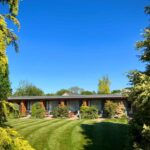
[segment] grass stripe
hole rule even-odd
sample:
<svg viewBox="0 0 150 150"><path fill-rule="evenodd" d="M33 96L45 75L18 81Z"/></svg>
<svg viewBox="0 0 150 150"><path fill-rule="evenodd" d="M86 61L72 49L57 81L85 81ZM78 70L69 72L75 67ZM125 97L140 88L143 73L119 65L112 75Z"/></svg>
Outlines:
<svg viewBox="0 0 150 150"><path fill-rule="evenodd" d="M23 124L19 125L15 125L15 127L17 130L21 130L29 127L32 126L44 123L45 122L47 122L47 120L34 120L36 121L28 122L24 122Z"/></svg>
<svg viewBox="0 0 150 150"><path fill-rule="evenodd" d="M51 121L49 120L44 120L46 121L39 124L34 124L33 126L31 125L26 128L18 130L20 134L21 133L24 137L24 138L28 138L28 136L32 135L34 133L38 130L40 130L40 128L45 128L50 124L56 123L60 120L55 119Z"/></svg>
<svg viewBox="0 0 150 150"><path fill-rule="evenodd" d="M15 122L13 122L9 121L9 125L18 126L23 125L25 123L31 123L37 121L34 119L25 119L21 121L19 120L18 122L18 120ZM42 120L42 119L41 118L41 120Z"/></svg>
<svg viewBox="0 0 150 150"><path fill-rule="evenodd" d="M43 150L61 150L59 149L64 150L70 150L72 146L71 143L71 141L70 136L74 127L80 124L81 124L82 121L78 121L79 120L75 121L72 121L65 125L60 128L54 130L50 135L46 143L48 144L44 146L47 147Z"/></svg>
<svg viewBox="0 0 150 150"><path fill-rule="evenodd" d="M71 150L82 150L86 149L83 147L91 142L90 139L88 139L85 135L83 130L82 125L89 124L87 125L94 123L94 121L88 120L84 120L82 123L74 128L71 134L71 138L70 136L72 146Z"/></svg>
<svg viewBox="0 0 150 150"><path fill-rule="evenodd" d="M50 126L43 127L38 130L38 131L33 133L29 136L27 138L30 142L32 146L36 148L38 150L44 150L44 148L46 144L48 138L51 133L52 131L53 133L56 129L60 128L66 124L67 124L70 122L66 120L61 120L63 119L59 120L57 123L51 124L48 125ZM41 137L43 138L38 138Z"/></svg>
<svg viewBox="0 0 150 150"><path fill-rule="evenodd" d="M21 124L25 122L27 122L31 119L16 119L18 120L14 119L13 120L11 119L7 121L9 122L5 123L8 125L17 125Z"/></svg>

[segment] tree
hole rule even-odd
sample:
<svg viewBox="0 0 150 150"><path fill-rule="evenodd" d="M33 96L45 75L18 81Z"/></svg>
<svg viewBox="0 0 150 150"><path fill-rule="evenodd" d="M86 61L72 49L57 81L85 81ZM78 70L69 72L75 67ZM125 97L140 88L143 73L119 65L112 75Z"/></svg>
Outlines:
<svg viewBox="0 0 150 150"><path fill-rule="evenodd" d="M111 94L119 94L123 91L119 90L113 90L112 89Z"/></svg>
<svg viewBox="0 0 150 150"><path fill-rule="evenodd" d="M14 96L40 96L44 95L44 92L39 88L34 85L33 84L26 81L20 81L19 86L14 94Z"/></svg>
<svg viewBox="0 0 150 150"><path fill-rule="evenodd" d="M98 94L109 94L110 92L110 81L108 77L109 76L103 76L102 79L99 80L98 89Z"/></svg>
<svg viewBox="0 0 150 150"><path fill-rule="evenodd" d="M65 93L69 94L70 92L70 90L66 89L62 89L58 91L57 91L55 95L57 95L61 96L65 94Z"/></svg>
<svg viewBox="0 0 150 150"><path fill-rule="evenodd" d="M150 26L149 26L145 28L144 31L143 35L144 39L145 40L139 41L136 43L136 47L141 53L140 58L139 56L140 60L141 61L146 63L146 68L145 73L150 76ZM146 7L145 8L145 13L149 15L150 13L150 6Z"/></svg>
<svg viewBox="0 0 150 150"><path fill-rule="evenodd" d="M147 75L136 71L133 71L129 76L130 81L133 86L129 95L129 98L132 103L132 107L135 109L133 119L130 121L133 138L135 142L134 146L137 148L137 147L141 148L145 150L149 150L150 148L150 137L149 139L150 133L150 76ZM147 133L148 134L143 134L143 133Z"/></svg>
<svg viewBox="0 0 150 150"><path fill-rule="evenodd" d="M18 51L18 46L16 41L18 40L17 36L16 35L12 30L8 28L6 20L7 19L11 20L14 24L18 26L19 29L20 27L20 26L19 22L16 17L16 16L18 13L18 0L0 0L0 2L2 2L4 4L8 3L9 5L9 14L3 14L5 15L0 14L0 68L2 73L5 73L7 71L8 63L8 59L6 55L6 51L7 45L8 47L11 43L14 46L16 51Z"/></svg>
<svg viewBox="0 0 150 150"><path fill-rule="evenodd" d="M134 109L134 114L133 118L130 122L132 134L134 142L134 148L137 150L149 150L150 148L150 27L145 28L143 35L144 39L144 40L137 42L136 45L137 48L141 53L140 57L139 57L142 62L146 63L146 68L144 72L136 71L138 70L130 72L128 76L132 87L129 94L129 98L131 102ZM150 14L150 6L149 6L145 8L145 12L148 14Z"/></svg>
<svg viewBox="0 0 150 150"><path fill-rule="evenodd" d="M92 95L96 93L93 91L84 90L83 92L82 90L80 94L83 95Z"/></svg>
<svg viewBox="0 0 150 150"><path fill-rule="evenodd" d="M17 42L18 39L16 35L12 30L8 28L6 20L7 19L11 20L14 24L18 26L19 29L20 27L20 26L19 22L16 17L18 13L18 0L0 0L0 3L4 4L8 4L9 6L9 13L7 14L0 14L0 103L1 111L0 120L5 121L6 121L7 116L8 112L6 107L8 106L8 111L9 109L9 102L7 106L7 103L3 100L6 100L8 96L9 96L11 92L10 87L9 77L8 64L8 59L6 53L6 49L10 44L14 46L16 51L18 51L18 47ZM4 107L6 109L1 109Z"/></svg>
<svg viewBox="0 0 150 150"><path fill-rule="evenodd" d="M16 18L18 11L19 0L0 0L0 3L9 5L9 13L4 15L0 14L0 92L1 90L0 97L0 125L7 121L7 118L9 111L14 110L15 110L14 105L8 102L6 102L6 100L9 95L10 91L10 87L8 67L8 59L6 53L6 48L11 44L14 46L16 51L18 51L17 39L18 39L14 32L10 29L7 26L6 18L12 21L13 21L14 24L18 26L19 29L20 25L19 22ZM22 150L26 149L30 150L34 150L28 143L27 141L22 140L22 139L18 134L17 132L12 129L8 129L0 128L0 138L1 136L0 143L0 149L5 150L17 150L22 149Z"/></svg>
<svg viewBox="0 0 150 150"><path fill-rule="evenodd" d="M83 90L84 92L84 89L77 86L72 86L74 87L69 88L69 91L73 94L80 94Z"/></svg>
<svg viewBox="0 0 150 150"><path fill-rule="evenodd" d="M5 72L6 73L2 73L2 71L0 68L0 101L8 99L6 98L9 97L11 95L11 91L12 91L10 86L9 75L8 77L9 74L8 69L8 65Z"/></svg>

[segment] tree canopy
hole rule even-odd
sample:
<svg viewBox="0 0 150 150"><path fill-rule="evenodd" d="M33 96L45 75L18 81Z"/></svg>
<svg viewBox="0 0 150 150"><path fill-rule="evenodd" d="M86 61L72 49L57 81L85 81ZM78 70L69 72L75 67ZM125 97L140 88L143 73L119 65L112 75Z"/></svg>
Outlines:
<svg viewBox="0 0 150 150"><path fill-rule="evenodd" d="M0 100L6 100L9 95L10 95L11 91L10 87L9 74L8 63L8 59L6 53L6 49L11 43L14 46L16 51L18 51L18 47L17 42L18 39L16 35L13 31L12 29L8 28L6 20L7 19L11 20L14 24L18 26L19 29L20 27L20 26L19 22L16 17L16 16L18 13L18 0L0 0L0 3L5 4L3 5L8 4L9 6L9 13L7 14L0 14Z"/></svg>
<svg viewBox="0 0 150 150"><path fill-rule="evenodd" d="M84 89L77 86L72 86L74 87L69 88L69 91L73 94L80 94L83 90L84 92Z"/></svg>
<svg viewBox="0 0 150 150"><path fill-rule="evenodd" d="M134 148L137 150L149 150L150 148L150 27L148 27L144 29L143 37L145 38L143 40L136 43L136 45L137 49L141 52L140 57L139 57L142 62L146 63L146 68L144 72L139 71L135 70L136 71L131 71L128 76L131 84L132 86L131 90L130 88L129 99L131 100L134 111L133 119L130 121L132 134L134 142ZM145 9L145 13L150 14L150 7L146 7Z"/></svg>
<svg viewBox="0 0 150 150"><path fill-rule="evenodd" d="M34 85L33 84L26 81L20 81L19 86L13 95L16 96L40 96L44 95L44 92L39 88Z"/></svg>
<svg viewBox="0 0 150 150"><path fill-rule="evenodd" d="M59 90L54 94L56 95L60 95L61 96L65 94L66 93L68 93L69 95L70 91L71 90L65 89L61 89Z"/></svg>
<svg viewBox="0 0 150 150"><path fill-rule="evenodd" d="M97 93L95 91L91 91L85 90L83 92L82 90L80 94L83 95L92 95Z"/></svg>
<svg viewBox="0 0 150 150"><path fill-rule="evenodd" d="M110 92L110 85L111 83L108 77L109 76L103 76L102 79L99 80L98 89L98 94L109 94Z"/></svg>
<svg viewBox="0 0 150 150"><path fill-rule="evenodd" d="M149 75L150 75L150 24L149 26L145 28L143 33L142 35L144 39L140 41L139 41L136 43L136 47L141 53L139 57L141 61L146 63L146 68L145 73ZM149 15L150 13L150 7L148 6L146 7L145 8L145 13Z"/></svg>

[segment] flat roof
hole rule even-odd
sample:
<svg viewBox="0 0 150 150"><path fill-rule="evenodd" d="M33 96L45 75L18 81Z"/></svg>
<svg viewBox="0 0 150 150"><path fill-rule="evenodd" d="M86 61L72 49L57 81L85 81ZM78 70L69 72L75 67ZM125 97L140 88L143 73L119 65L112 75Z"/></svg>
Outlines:
<svg viewBox="0 0 150 150"><path fill-rule="evenodd" d="M120 94L101 94L99 95L77 95L61 96L25 96L9 97L8 99L9 101L14 100L48 100L63 99L127 99L127 97Z"/></svg>

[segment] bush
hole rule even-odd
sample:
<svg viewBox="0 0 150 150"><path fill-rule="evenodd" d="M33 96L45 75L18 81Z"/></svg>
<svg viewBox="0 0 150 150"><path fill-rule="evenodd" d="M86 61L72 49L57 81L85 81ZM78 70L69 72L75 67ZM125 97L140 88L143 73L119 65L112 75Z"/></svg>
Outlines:
<svg viewBox="0 0 150 150"><path fill-rule="evenodd" d="M81 106L80 109L81 118L84 119L94 119L98 118L98 110L96 106L90 106L92 107L86 106Z"/></svg>
<svg viewBox="0 0 150 150"><path fill-rule="evenodd" d="M119 102L118 104L117 102L116 114L118 118L126 117L125 110L126 110L123 102Z"/></svg>
<svg viewBox="0 0 150 150"><path fill-rule="evenodd" d="M111 118L115 116L117 107L117 104L114 102L108 100L105 104L104 109L106 117L107 117Z"/></svg>
<svg viewBox="0 0 150 150"><path fill-rule="evenodd" d="M52 112L53 117L56 118L67 118L68 116L68 114L69 110L67 106L59 106L55 108L54 108Z"/></svg>
<svg viewBox="0 0 150 150"><path fill-rule="evenodd" d="M44 118L45 116L45 109L40 102L36 102L38 103L33 104L31 110L31 116L37 118Z"/></svg>
<svg viewBox="0 0 150 150"><path fill-rule="evenodd" d="M1 128L0 126L0 150L34 150L25 139L24 141L23 138L19 136L19 135L15 130L8 128Z"/></svg>
<svg viewBox="0 0 150 150"><path fill-rule="evenodd" d="M14 106L14 110L13 110L9 113L8 117L12 119L17 118L21 117L20 116L19 107L19 105L15 103L13 104Z"/></svg>

